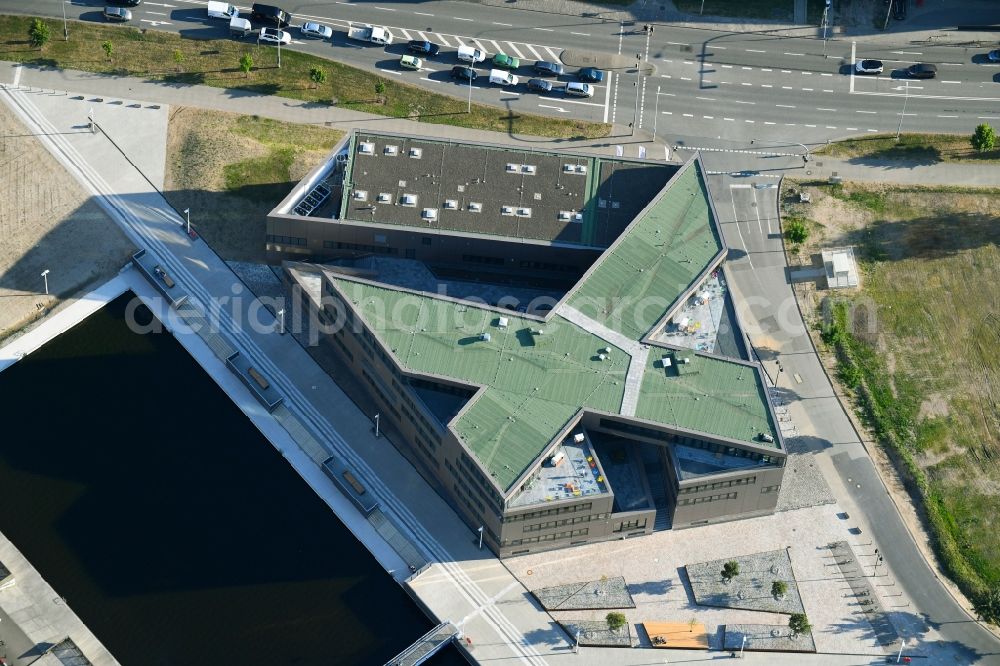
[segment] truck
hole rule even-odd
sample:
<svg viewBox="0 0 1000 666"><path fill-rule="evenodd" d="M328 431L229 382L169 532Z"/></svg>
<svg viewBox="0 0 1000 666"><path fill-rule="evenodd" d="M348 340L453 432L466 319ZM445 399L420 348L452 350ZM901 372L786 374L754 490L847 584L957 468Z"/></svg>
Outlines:
<svg viewBox="0 0 1000 666"><path fill-rule="evenodd" d="M240 38L248 36L253 30L251 23L248 19L235 16L230 19L230 27L229 25L230 36L234 38Z"/></svg>
<svg viewBox="0 0 1000 666"><path fill-rule="evenodd" d="M351 24L348 29L348 38L353 40L372 43L380 45L387 45L391 44L393 38L391 33L387 28L374 26L367 24Z"/></svg>
<svg viewBox="0 0 1000 666"><path fill-rule="evenodd" d="M235 6L226 2L222 2L215 0L209 0L207 4L207 14L209 18L215 18L228 20L239 16L239 11Z"/></svg>
<svg viewBox="0 0 1000 666"><path fill-rule="evenodd" d="M515 86L519 83L519 78L511 73L510 72L498 69L491 69L489 78L490 83L505 86Z"/></svg>

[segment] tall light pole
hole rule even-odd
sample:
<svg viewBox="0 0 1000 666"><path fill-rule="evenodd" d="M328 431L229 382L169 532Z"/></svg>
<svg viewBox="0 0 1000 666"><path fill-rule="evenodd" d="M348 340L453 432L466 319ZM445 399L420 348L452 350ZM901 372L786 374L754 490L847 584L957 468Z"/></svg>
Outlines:
<svg viewBox="0 0 1000 666"><path fill-rule="evenodd" d="M743 634L742 639L741 646L739 655L740 655L741 660L743 658L743 654L746 642L747 642L747 636Z"/></svg>
<svg viewBox="0 0 1000 666"><path fill-rule="evenodd" d="M904 99L904 103L902 111L896 133L895 140L898 141L900 137L901 129L905 115L906 107L908 99L908 88L909 82L908 80L904 82L904 88L905 92Z"/></svg>
<svg viewBox="0 0 1000 666"><path fill-rule="evenodd" d="M277 314L279 325L279 333L283 335L285 332L285 319L284 321L285 309L278 309Z"/></svg>
<svg viewBox="0 0 1000 666"><path fill-rule="evenodd" d="M187 208L183 211L186 217L186 232L190 235L191 231L190 224L190 208Z"/></svg>
<svg viewBox="0 0 1000 666"><path fill-rule="evenodd" d="M901 644L899 652L897 656L896 663L899 664L902 657L902 653L906 644L906 640L901 638Z"/></svg>
<svg viewBox="0 0 1000 666"><path fill-rule="evenodd" d="M477 531L478 531L479 535L479 544L478 546L480 550L482 549L483 541L484 526L480 526Z"/></svg>
<svg viewBox="0 0 1000 666"><path fill-rule="evenodd" d="M66 5L66 0L63 0L62 5L62 10L64 25L64 41L68 41L68 25L67 21L65 5Z"/></svg>
<svg viewBox="0 0 1000 666"><path fill-rule="evenodd" d="M657 87L655 104L654 105L654 117L653 138L654 143L655 141L657 128L658 112L658 102L660 94L660 86L658 85Z"/></svg>
<svg viewBox="0 0 1000 666"><path fill-rule="evenodd" d="M379 430L379 426L380 414L377 412L374 416L374 426L375 438L379 438L380 434Z"/></svg>
<svg viewBox="0 0 1000 666"><path fill-rule="evenodd" d="M44 283L44 292L47 296L49 293L48 284L47 280L47 276L50 272L49 269L46 269L41 273L41 277L43 277Z"/></svg>
<svg viewBox="0 0 1000 666"><path fill-rule="evenodd" d="M824 9L822 17L823 38L824 50L824 57L826 54L827 43L828 21L828 15L830 7L830 2L831 1L827 0Z"/></svg>
<svg viewBox="0 0 1000 666"><path fill-rule="evenodd" d="M889 0L888 7L885 21L883 27L883 32L887 29L893 5L895 0Z"/></svg>

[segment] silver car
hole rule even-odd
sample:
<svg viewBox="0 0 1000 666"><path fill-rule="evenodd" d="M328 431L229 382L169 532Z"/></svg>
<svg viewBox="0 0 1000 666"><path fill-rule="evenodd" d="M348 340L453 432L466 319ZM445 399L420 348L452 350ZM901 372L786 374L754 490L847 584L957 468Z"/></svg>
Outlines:
<svg viewBox="0 0 1000 666"><path fill-rule="evenodd" d="M291 36L288 32L274 28L261 28L259 35L259 41L275 44L286 45L290 44L291 40Z"/></svg>
<svg viewBox="0 0 1000 666"><path fill-rule="evenodd" d="M333 32L331 28L322 24L314 22L305 22L300 28L301 34L305 37L310 37L322 39L331 39Z"/></svg>
<svg viewBox="0 0 1000 666"><path fill-rule="evenodd" d="M106 6L103 11L103 16L106 21L117 22L127 22L132 19L132 15L130 11L122 7Z"/></svg>

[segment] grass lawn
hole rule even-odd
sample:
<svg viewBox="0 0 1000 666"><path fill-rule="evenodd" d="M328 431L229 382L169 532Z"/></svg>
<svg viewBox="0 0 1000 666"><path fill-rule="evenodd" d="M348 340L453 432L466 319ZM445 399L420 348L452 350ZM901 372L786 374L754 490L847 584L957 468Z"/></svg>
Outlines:
<svg viewBox="0 0 1000 666"><path fill-rule="evenodd" d="M829 352L837 357L837 379L854 398L859 415L893 459L914 495L921 500L941 560L966 594L974 598L1000 583L1000 352L1000 191L951 188L893 188L845 183L839 186L811 184L816 208L807 213L820 228L823 246L853 245L862 264L862 290L849 295L827 295L827 320L822 336ZM800 214L805 206L786 204L785 213Z"/></svg>
<svg viewBox="0 0 1000 666"><path fill-rule="evenodd" d="M197 84L252 91L341 107L393 117L411 118L426 122L495 131L561 138L595 138L608 136L610 125L584 121L556 119L474 104L470 115L465 101L437 94L329 60L289 50L282 52L282 67L277 68L277 48L230 40L195 40L160 31L74 21L70 28L70 41L63 41L56 21L48 21L54 38L40 50L28 43L28 31L32 17L2 16L0 20L0 59L34 65L138 77L181 84ZM312 67L326 70L327 82L317 87L309 77ZM244 53L253 58L253 70L247 75L240 70L239 62ZM110 40L113 47L112 58L107 58L100 44ZM386 88L380 96L376 92L376 83L380 79Z"/></svg>
<svg viewBox="0 0 1000 666"><path fill-rule="evenodd" d="M836 142L815 151L814 154L846 159L854 158L929 163L948 161L976 161L991 162L1000 159L1000 150L981 153L975 151L970 144L971 131L969 135L919 134L901 134L898 142L893 135L879 135Z"/></svg>
<svg viewBox="0 0 1000 666"><path fill-rule="evenodd" d="M344 133L323 127L282 122L264 118L184 107L173 109L168 130L167 163L165 195L176 209L190 208L199 232L223 258L228 260L263 261L266 213L291 190L295 182L326 157Z"/></svg>

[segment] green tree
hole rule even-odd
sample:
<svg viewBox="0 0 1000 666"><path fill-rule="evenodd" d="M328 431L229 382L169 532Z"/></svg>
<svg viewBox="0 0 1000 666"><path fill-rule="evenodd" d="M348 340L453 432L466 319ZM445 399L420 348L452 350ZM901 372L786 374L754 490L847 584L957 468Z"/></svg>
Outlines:
<svg viewBox="0 0 1000 666"><path fill-rule="evenodd" d="M173 59L176 65L180 66L183 62L185 58L184 54L180 49L175 49L172 54Z"/></svg>
<svg viewBox="0 0 1000 666"><path fill-rule="evenodd" d="M606 621L610 630L612 631L616 631L625 626L627 619L623 613L617 612L609 612L606 616Z"/></svg>
<svg viewBox="0 0 1000 666"><path fill-rule="evenodd" d="M250 72L253 67L254 63L252 57L249 53L245 53L241 57L239 61L239 66L241 71L248 77Z"/></svg>
<svg viewBox="0 0 1000 666"><path fill-rule="evenodd" d="M721 574L725 582L728 583L740 574L740 567L738 562L734 561L727 561L725 564Z"/></svg>
<svg viewBox="0 0 1000 666"><path fill-rule="evenodd" d="M380 79L378 79L375 84L375 92L380 102L384 101L383 97L385 93L386 89L385 83Z"/></svg>
<svg viewBox="0 0 1000 666"><path fill-rule="evenodd" d="M40 49L49 41L51 36L48 24L35 17L28 32L31 45Z"/></svg>
<svg viewBox="0 0 1000 666"><path fill-rule="evenodd" d="M991 151L995 148L996 142L996 134L994 128L990 125L985 123L977 126L974 133L971 138L971 143L974 149L979 152L984 152Z"/></svg>
<svg viewBox="0 0 1000 666"><path fill-rule="evenodd" d="M975 596L973 600L973 607L978 617L982 620L995 624L1000 624L1000 586L981 593Z"/></svg>
<svg viewBox="0 0 1000 666"><path fill-rule="evenodd" d="M798 220L791 220L786 226L785 233L785 237L790 241L797 244L805 241L809 234L808 229L802 221Z"/></svg>
<svg viewBox="0 0 1000 666"><path fill-rule="evenodd" d="M326 70L316 67L311 68L309 76L315 87L321 85L326 82L327 78Z"/></svg>
<svg viewBox="0 0 1000 666"><path fill-rule="evenodd" d="M101 47L109 61L113 58L114 50L113 44L109 39L101 43Z"/></svg>
<svg viewBox="0 0 1000 666"><path fill-rule="evenodd" d="M794 613L789 618L788 625L792 632L793 637L811 632L812 626L809 622L806 613Z"/></svg>
<svg viewBox="0 0 1000 666"><path fill-rule="evenodd" d="M781 580L772 582L771 593L773 597L779 598L783 597L787 592L787 583Z"/></svg>

